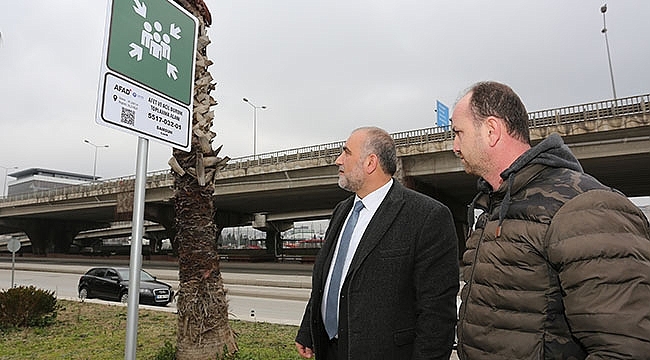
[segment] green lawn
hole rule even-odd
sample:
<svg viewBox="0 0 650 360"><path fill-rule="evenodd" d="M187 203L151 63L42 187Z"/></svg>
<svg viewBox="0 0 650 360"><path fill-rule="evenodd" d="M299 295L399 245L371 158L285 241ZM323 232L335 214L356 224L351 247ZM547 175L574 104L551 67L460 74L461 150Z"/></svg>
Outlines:
<svg viewBox="0 0 650 360"><path fill-rule="evenodd" d="M124 359L127 315L127 308L123 306L59 300L60 307L55 324L42 328L34 328L0 331L0 360L19 359L78 359L91 360ZM293 326L239 321L230 321L237 335L237 341L240 351L233 359L285 360L292 359L301 359L295 350L294 341L297 327ZM137 359L155 359L163 347L176 344L176 315L168 312L139 309L138 325Z"/></svg>

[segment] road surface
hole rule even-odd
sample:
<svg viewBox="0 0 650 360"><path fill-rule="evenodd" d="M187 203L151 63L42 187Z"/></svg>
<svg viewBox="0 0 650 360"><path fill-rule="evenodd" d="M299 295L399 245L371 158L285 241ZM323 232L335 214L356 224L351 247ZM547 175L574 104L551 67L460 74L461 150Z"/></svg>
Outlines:
<svg viewBox="0 0 650 360"><path fill-rule="evenodd" d="M277 323L291 325L299 325L309 296L310 288L286 288L266 286L246 285L235 284L229 285L225 284L229 293L228 298L230 306L229 312L232 319ZM14 286L34 286L41 289L54 291L58 299L78 300L77 287L79 278L86 271L70 271L70 265L59 265L66 267L68 271L62 271L58 266L50 271L15 269L14 274ZM11 287L11 268L0 268L0 289L7 289ZM178 281L167 279L156 274L156 269L145 269L163 281L169 283L177 292L178 288ZM140 305L143 307L173 312L176 310L176 304L173 302L166 307L160 307ZM90 298L88 301L109 303L104 301Z"/></svg>
<svg viewBox="0 0 650 360"><path fill-rule="evenodd" d="M299 326L310 292L310 276L306 276L304 269L299 268L291 275L292 271L280 268L265 269L263 274L246 272L245 267L232 264L233 272L223 272L224 284L228 291L230 319L265 322ZM32 285L45 290L53 290L59 299L78 300L77 285L80 276L91 267L95 265L100 266L104 264L90 264L58 263L49 261L41 262L28 262L20 258L15 265L14 282L16 286L27 286ZM162 267L143 263L143 268L159 279L172 285L175 292L178 288L177 271L174 267ZM0 289L7 289L11 287L11 262L0 261ZM139 305L143 308L173 312L177 310L174 302L165 307ZM109 303L101 300L89 299L88 302ZM458 360L457 354L453 352L450 360ZM264 264L258 267L265 268Z"/></svg>

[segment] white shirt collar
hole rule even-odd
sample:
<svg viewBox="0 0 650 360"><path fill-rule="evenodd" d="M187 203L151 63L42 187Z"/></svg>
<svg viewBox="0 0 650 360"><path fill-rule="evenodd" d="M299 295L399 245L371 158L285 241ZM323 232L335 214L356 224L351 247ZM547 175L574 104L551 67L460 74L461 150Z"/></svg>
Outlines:
<svg viewBox="0 0 650 360"><path fill-rule="evenodd" d="M370 214L374 214L384 199L391 187L393 183L392 177L388 182L379 188L375 190L366 196L362 199L355 195L355 201L362 201L364 205L365 209L367 209Z"/></svg>

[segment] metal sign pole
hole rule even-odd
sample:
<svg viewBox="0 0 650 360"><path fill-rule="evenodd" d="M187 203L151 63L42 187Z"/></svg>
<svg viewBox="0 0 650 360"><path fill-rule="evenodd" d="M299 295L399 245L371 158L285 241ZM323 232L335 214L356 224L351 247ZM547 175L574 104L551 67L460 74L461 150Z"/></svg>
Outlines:
<svg viewBox="0 0 650 360"><path fill-rule="evenodd" d="M12 262L11 279L11 288L14 288L14 281L15 263L15 252L12 252Z"/></svg>
<svg viewBox="0 0 650 360"><path fill-rule="evenodd" d="M137 335L140 276L142 262L141 255L142 240L144 229L143 225L144 221L145 192L148 150L148 140L142 137L138 137L138 146L135 185L132 224L132 233L130 254L127 323L125 355L125 360L136 360Z"/></svg>
<svg viewBox="0 0 650 360"><path fill-rule="evenodd" d="M8 250L12 253L12 260L11 281L11 288L15 287L14 286L15 261L15 253L21 248L21 244L17 239L13 238L12 238L8 241L7 246Z"/></svg>

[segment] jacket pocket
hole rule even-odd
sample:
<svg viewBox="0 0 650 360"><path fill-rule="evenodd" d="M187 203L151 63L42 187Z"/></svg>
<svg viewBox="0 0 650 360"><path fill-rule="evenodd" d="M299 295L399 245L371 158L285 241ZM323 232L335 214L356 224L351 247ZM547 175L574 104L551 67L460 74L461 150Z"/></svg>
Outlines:
<svg viewBox="0 0 650 360"><path fill-rule="evenodd" d="M415 329L413 328L408 328L410 329L405 329L396 331L394 334L394 339L395 345L400 346L408 344L413 343L415 338Z"/></svg>

